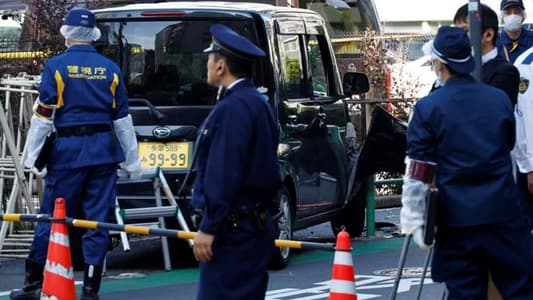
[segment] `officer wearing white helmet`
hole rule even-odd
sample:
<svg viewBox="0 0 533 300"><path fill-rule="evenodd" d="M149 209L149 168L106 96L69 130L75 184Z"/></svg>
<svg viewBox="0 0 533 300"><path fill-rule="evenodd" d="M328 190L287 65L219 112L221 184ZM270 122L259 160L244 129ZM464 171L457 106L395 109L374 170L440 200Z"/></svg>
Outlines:
<svg viewBox="0 0 533 300"><path fill-rule="evenodd" d="M51 58L44 67L38 101L35 105L26 147L26 154L23 159L24 165L40 176L46 176L46 184L39 213L52 214L56 197L63 197L66 202L67 216L74 216L74 212L80 207L87 219L103 222L114 205L117 168L133 177L140 175L140 164L137 154L137 144L131 117L128 113L128 100L121 71L115 63L96 52L91 43L100 37L100 32L96 25L95 15L85 8L73 8L67 13L60 31L68 48L65 53ZM101 229L90 229L85 232L82 244L85 266L84 282L81 299L98 299L102 270L102 265L108 246L109 232ZM49 223L39 223L35 229L34 238L26 264L25 286L21 289L11 291L10 299L39 299L51 227ZM57 137L53 141L44 167L35 162L43 156L41 152L47 136L55 129Z"/></svg>

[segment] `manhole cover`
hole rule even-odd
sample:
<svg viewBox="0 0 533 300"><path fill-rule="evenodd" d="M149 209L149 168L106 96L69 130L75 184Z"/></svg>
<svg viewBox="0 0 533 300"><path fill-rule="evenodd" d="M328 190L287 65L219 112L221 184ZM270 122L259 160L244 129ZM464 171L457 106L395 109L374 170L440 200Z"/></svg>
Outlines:
<svg viewBox="0 0 533 300"><path fill-rule="evenodd" d="M421 267L404 267L403 270L402 274L402 278L409 277L422 277L423 272L423 268ZM398 268L392 268L390 269L379 270L372 272L376 275L385 276L395 277L396 276L398 272ZM426 273L426 278L427 278L431 277L431 274L429 266Z"/></svg>
<svg viewBox="0 0 533 300"><path fill-rule="evenodd" d="M107 278L114 279L126 279L137 278L141 278L146 276L146 274L133 272L134 273L123 273L116 275L107 276Z"/></svg>

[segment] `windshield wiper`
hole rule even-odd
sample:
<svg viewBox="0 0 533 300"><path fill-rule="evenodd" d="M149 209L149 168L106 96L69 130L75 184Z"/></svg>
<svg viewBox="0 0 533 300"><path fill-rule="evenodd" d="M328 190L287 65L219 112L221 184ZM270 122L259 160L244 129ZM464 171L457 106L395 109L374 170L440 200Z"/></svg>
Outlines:
<svg viewBox="0 0 533 300"><path fill-rule="evenodd" d="M150 111L160 125L162 125L163 121L164 120L166 116L162 113L148 100L144 98L130 98L129 101L131 103L141 103L143 104L150 109Z"/></svg>

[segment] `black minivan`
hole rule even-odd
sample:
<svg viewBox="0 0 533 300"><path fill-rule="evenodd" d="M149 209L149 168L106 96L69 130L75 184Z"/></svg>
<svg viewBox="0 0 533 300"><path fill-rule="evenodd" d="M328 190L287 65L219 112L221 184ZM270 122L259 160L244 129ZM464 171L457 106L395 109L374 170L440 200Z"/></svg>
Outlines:
<svg viewBox="0 0 533 300"><path fill-rule="evenodd" d="M196 131L215 103L216 89L206 84L206 55L202 52L211 42L209 27L215 23L221 23L244 35L264 50L268 56L255 67L253 81L275 111L279 123L280 141L278 151L284 186L279 195L277 220L280 239L290 239L294 230L330 221L335 234L343 226L353 236L359 236L363 230L365 217L365 193L361 178L356 176L357 148L354 128L348 113L348 102L352 101L352 94L368 91L368 80L363 73L347 73L342 83L323 18L319 14L309 10L250 3L212 2L165 2L164 3L136 4L94 11L103 36L95 43L97 50L117 62L122 68L130 101L130 112L133 118L139 145L139 154L143 167L150 168L158 165L163 171L174 194L181 190L178 203L187 216L194 173L193 158ZM121 208L141 207L154 197L152 185L137 185L131 186L119 186L118 196ZM290 249L281 249L273 259L274 265L282 267L287 264ZM188 180L184 181L185 175L189 172Z"/></svg>

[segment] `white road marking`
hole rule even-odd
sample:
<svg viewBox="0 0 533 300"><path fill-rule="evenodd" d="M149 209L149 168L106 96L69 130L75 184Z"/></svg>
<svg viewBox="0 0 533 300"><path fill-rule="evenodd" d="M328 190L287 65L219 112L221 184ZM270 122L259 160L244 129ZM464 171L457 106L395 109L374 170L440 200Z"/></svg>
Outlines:
<svg viewBox="0 0 533 300"><path fill-rule="evenodd" d="M329 296L329 286L330 280L313 283L313 287L303 289L293 288L285 288L267 291L265 300L306 300L327 299ZM395 279L387 276L367 275L356 275L356 282L355 282L357 294L359 300L366 300L378 298L386 295L370 293L367 293L368 290L377 289L388 289L392 288ZM402 278L399 283L398 292L399 293L409 292L412 287L420 285L421 278ZM0 297L6 296L10 295L10 291L0 291ZM426 278L423 284L433 284L432 278ZM75 285L82 285L84 281L76 281ZM363 289L366 293L360 293Z"/></svg>
<svg viewBox="0 0 533 300"><path fill-rule="evenodd" d="M329 288L330 280L313 283L313 287L303 289L291 288L286 288L267 291L265 300L284 300L288 299L295 300L304 300L327 299L329 296ZM367 293L360 293L361 289L367 291L373 289L391 289L394 283L394 279L387 276L365 275L357 275L355 285L356 285L357 295L359 300L375 299L386 295ZM411 287L420 285L421 278L402 278L399 283L398 289L398 293L402 293L410 291ZM423 284L433 284L433 282L430 278L426 278Z"/></svg>

